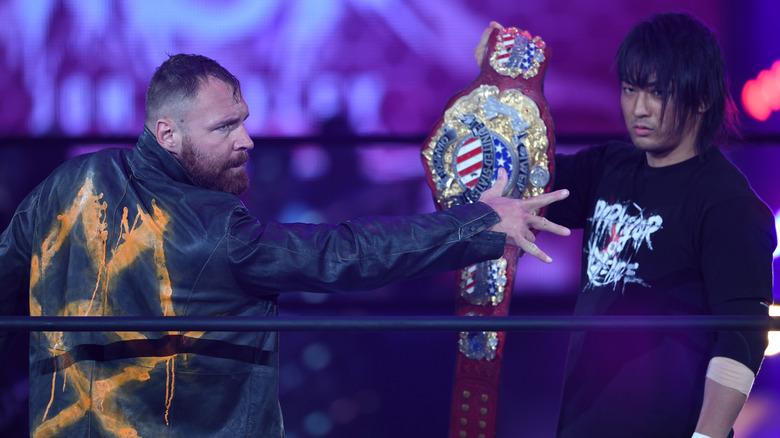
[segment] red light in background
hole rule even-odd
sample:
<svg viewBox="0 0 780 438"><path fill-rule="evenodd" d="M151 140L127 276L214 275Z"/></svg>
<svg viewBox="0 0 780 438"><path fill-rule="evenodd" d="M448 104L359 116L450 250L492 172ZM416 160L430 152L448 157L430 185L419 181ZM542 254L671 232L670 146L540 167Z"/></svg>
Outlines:
<svg viewBox="0 0 780 438"><path fill-rule="evenodd" d="M758 120L764 121L770 116L773 111L780 111L780 60L773 62L771 69L767 70L762 70L758 75L756 79L751 79L746 82L742 91L742 102L745 109L749 115Z"/></svg>

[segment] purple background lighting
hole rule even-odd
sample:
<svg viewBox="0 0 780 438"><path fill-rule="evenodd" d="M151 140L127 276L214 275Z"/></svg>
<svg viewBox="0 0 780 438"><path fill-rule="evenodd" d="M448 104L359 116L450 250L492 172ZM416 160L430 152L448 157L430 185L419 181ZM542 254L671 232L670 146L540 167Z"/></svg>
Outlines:
<svg viewBox="0 0 780 438"><path fill-rule="evenodd" d="M625 34L636 22L655 12L687 9L714 28L724 48L733 94L739 107L742 85L780 58L780 6L775 0L659 0L647 2L561 0L513 2L494 0L306 0L156 1L2 0L0 10L0 230L6 226L20 200L55 167L72 156L109 146L131 147L143 126L145 88L156 67L172 53L201 53L217 60L239 78L251 114L246 126L256 142L249 165L252 187L241 198L260 219L334 223L361 215L429 213L434 207L421 165L420 145L450 97L478 76L472 51L490 20L539 34L553 51L544 85L561 152L571 152L602 139L627 137L619 109L619 88L613 66L614 55ZM295 333L282 333L280 394L289 438L330 437L425 437L446 435L456 353L455 333ZM501 438L554 436L568 334L549 333L511 333L507 336L499 406L499 434ZM454 311L454 273L403 282L364 294L289 294L279 298L283 315L452 315ZM570 315L579 283L580 232L567 239L542 234L538 242L556 261L550 266L526 257L519 261L511 314ZM780 217L780 191L776 171L780 164L780 115L776 111L763 123L742 115L745 142L726 150L762 198ZM739 438L766 438L780 435L775 413L780 407L780 357L768 357L736 429ZM26 430L26 345L22 337L0 371L0 436L17 436ZM775 277L775 298L780 300L780 280Z"/></svg>

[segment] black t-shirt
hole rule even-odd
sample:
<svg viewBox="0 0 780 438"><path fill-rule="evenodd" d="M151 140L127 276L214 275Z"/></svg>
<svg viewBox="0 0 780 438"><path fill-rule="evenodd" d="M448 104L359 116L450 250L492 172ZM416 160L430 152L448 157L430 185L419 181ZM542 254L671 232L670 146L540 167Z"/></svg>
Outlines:
<svg viewBox="0 0 780 438"><path fill-rule="evenodd" d="M772 296L772 254L776 241L772 213L754 193L743 175L714 147L703 158L698 156L671 166L656 168L648 167L644 153L630 145L614 142L568 156L556 155L556 188L567 188L572 192L568 200L552 205L547 212L549 220L574 228L584 228L581 287L575 310L576 315L667 315L764 314ZM752 349L739 348L729 337L691 330L682 331L614 332L577 332L572 334L559 425L559 437L691 436L699 415L707 364L713 356L729 356L758 371L764 346L750 339Z"/></svg>

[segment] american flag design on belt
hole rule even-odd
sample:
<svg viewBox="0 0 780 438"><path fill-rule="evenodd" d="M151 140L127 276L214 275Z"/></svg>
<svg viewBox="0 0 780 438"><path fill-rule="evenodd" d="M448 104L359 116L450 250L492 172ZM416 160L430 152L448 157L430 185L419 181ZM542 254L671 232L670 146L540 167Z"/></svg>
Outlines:
<svg viewBox="0 0 780 438"><path fill-rule="evenodd" d="M515 43L515 34L510 32L506 32L500 36L500 40L503 44L503 47L498 51L497 58L503 62L510 57L510 54L514 47Z"/></svg>
<svg viewBox="0 0 780 438"><path fill-rule="evenodd" d="M476 185L482 170L482 144L476 137L471 137L465 140L458 151L457 165L455 166L462 185L471 189ZM493 167L493 176L490 182L492 186L498 178L498 169L502 166L508 175L512 175L512 171L514 164L508 147L500 138L493 137L493 148L495 156L495 164Z"/></svg>
<svg viewBox="0 0 780 438"><path fill-rule="evenodd" d="M458 151L456 168L460 181L465 187L470 188L475 187L481 173L483 165L482 143L478 138L472 137L468 137L463 143ZM498 169L501 167L505 169L508 175L512 175L513 165L513 160L507 145L502 142L499 138L493 137L493 142L495 158L495 164L493 168L493 175L491 181L491 185L496 181L498 174Z"/></svg>
<svg viewBox="0 0 780 438"><path fill-rule="evenodd" d="M482 143L480 139L473 137L468 137L458 151L456 168L462 184L468 188L472 188L476 185L482 169L483 163L483 152Z"/></svg>
<svg viewBox="0 0 780 438"><path fill-rule="evenodd" d="M478 306L495 306L499 304L504 300L505 288L507 284L506 270L507 262L503 257L496 260L489 261L471 265L465 268L460 271L461 280L459 286L460 294L468 303Z"/></svg>
<svg viewBox="0 0 780 438"><path fill-rule="evenodd" d="M475 280L475 276L477 268L477 264L473 264L464 269L462 273L461 292L462 296L468 296L474 294Z"/></svg>
<svg viewBox="0 0 780 438"><path fill-rule="evenodd" d="M495 50L492 55L490 61L491 66L499 73L514 78L521 74L526 80L537 74L540 64L545 61L544 51L546 44L540 37L532 37L528 31L521 31L515 28L507 28L497 39Z"/></svg>
<svg viewBox="0 0 780 438"><path fill-rule="evenodd" d="M499 168L505 168L507 175L513 175L514 166L515 164L511 153L508 145L503 142L500 138L494 137L494 154L495 158L494 171L492 178L491 185L497 180Z"/></svg>

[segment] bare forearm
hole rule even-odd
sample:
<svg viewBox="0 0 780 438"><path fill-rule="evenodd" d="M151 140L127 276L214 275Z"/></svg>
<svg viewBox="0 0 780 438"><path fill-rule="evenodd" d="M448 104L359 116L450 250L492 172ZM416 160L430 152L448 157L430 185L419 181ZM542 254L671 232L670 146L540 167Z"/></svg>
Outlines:
<svg viewBox="0 0 780 438"><path fill-rule="evenodd" d="M747 396L741 392L735 389L727 387L707 377L705 383L704 395L702 408L696 428L696 432L700 433L712 438L723 438L727 437L742 408L746 402Z"/></svg>

